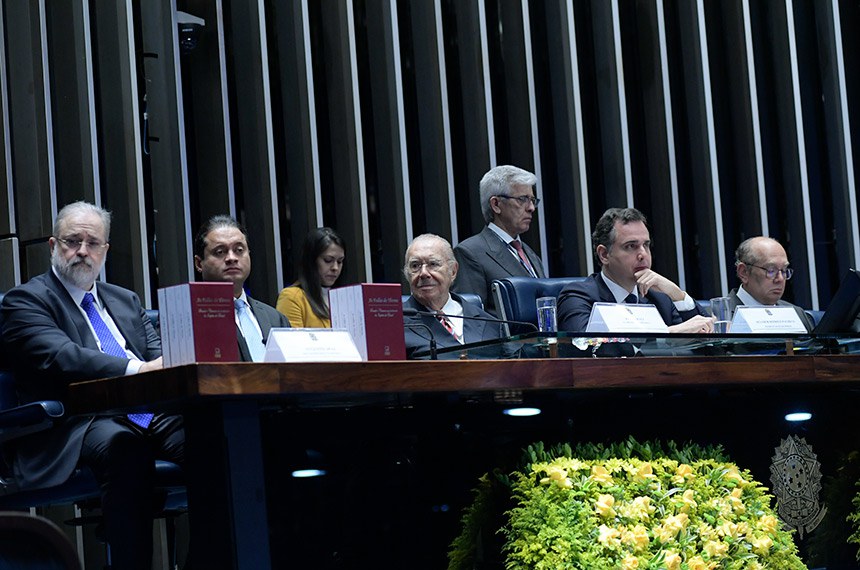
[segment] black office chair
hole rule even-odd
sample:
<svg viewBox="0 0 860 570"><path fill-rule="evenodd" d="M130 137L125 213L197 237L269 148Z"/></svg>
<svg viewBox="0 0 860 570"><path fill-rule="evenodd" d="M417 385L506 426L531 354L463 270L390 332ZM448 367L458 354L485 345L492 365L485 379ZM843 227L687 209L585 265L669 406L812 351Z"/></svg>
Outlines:
<svg viewBox="0 0 860 570"><path fill-rule="evenodd" d="M513 320L531 323L537 326L537 317L536 300L541 297L557 297L561 290L571 283L584 281L587 277L548 278L509 277L501 280L493 280L492 289L499 318L505 320ZM525 327L518 328L512 327L509 332L514 334L527 332L532 329Z"/></svg>

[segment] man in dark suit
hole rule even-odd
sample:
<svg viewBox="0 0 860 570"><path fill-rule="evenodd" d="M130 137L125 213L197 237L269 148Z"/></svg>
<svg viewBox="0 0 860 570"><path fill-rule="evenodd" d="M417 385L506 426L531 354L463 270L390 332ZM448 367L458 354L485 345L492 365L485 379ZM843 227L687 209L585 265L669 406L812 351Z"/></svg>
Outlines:
<svg viewBox="0 0 860 570"><path fill-rule="evenodd" d="M64 206L57 216L49 243L52 269L5 294L1 308L3 341L16 371L16 387L21 403L44 399L65 399L71 381L135 374L162 368L160 340L134 292L97 281L109 247L110 213L85 201ZM184 456L184 434L181 417L142 413L128 416L66 417L51 428L15 441L13 467L17 482L24 488L46 488L64 482L78 465L90 467L101 487L105 530L115 568L150 569L152 553L152 511L155 458L182 463Z"/></svg>
<svg viewBox="0 0 860 570"><path fill-rule="evenodd" d="M743 241L736 250L736 259L735 263L737 275L741 283L740 288L730 291L730 311L732 315L738 305L759 306L786 306L793 307L807 330L811 332L814 326L811 319L802 308L782 300L787 282L794 272L790 267L786 252L779 242L769 237L758 236Z"/></svg>
<svg viewBox="0 0 860 570"><path fill-rule="evenodd" d="M576 332L585 331L594 302L623 303L646 303L655 305L670 332L691 333L708 333L713 331L713 319L705 316L691 297L674 283L651 269L650 236L644 215L636 209L630 208L625 209L613 208L606 211L599 220L592 235L595 258L601 271L592 275L585 281L571 284L562 290L558 298L558 330Z"/></svg>
<svg viewBox="0 0 860 570"><path fill-rule="evenodd" d="M219 215L211 218L201 227L195 239L194 252L195 269L201 274L202 281L232 282L234 287L234 299L239 350L242 361L262 361L265 354L265 343L271 329L278 327L291 327L288 319L274 308L248 296L244 290L244 284L250 274L251 266L250 250L248 245L247 232L243 226L229 216Z"/></svg>
<svg viewBox="0 0 860 570"><path fill-rule="evenodd" d="M436 342L437 348L454 347L467 343L496 339L504 337L502 322L491 322L459 317L477 317L491 319L495 318L473 304L465 302L459 295L449 293L450 287L457 275L458 265L449 242L442 237L432 234L424 234L415 238L405 253L404 274L409 282L412 294L404 303L404 308L426 313L441 313L445 315L420 314L405 317L405 333L407 357L411 358L416 351L429 351L431 336ZM496 358L510 356L512 351L507 347L492 346L485 349L475 356ZM440 358L458 358L458 353L440 354Z"/></svg>
<svg viewBox="0 0 860 570"><path fill-rule="evenodd" d="M454 251L461 270L452 290L461 293L474 293L479 295L487 311L497 315L491 288L493 280L514 276L546 277L540 257L526 244L519 239L519 235L528 231L539 200L535 195L534 186L537 180L534 174L514 166L504 165L495 167L486 173L480 183L480 201L483 215L488 225L479 233L461 242Z"/></svg>

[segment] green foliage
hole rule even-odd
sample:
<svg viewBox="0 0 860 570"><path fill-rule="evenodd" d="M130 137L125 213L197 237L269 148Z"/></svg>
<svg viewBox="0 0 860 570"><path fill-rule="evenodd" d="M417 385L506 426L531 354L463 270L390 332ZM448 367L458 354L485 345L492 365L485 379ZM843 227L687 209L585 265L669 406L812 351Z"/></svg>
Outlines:
<svg viewBox="0 0 860 570"><path fill-rule="evenodd" d="M857 492L852 500L852 504L854 508L850 515L846 519L851 525L854 531L848 539L849 543L860 545L860 492ZM860 481L856 481L856 487L860 487ZM858 550L857 559L860 560L860 550Z"/></svg>
<svg viewBox="0 0 860 570"><path fill-rule="evenodd" d="M780 530L765 489L731 464L720 446L706 447L655 441L639 442L632 438L613 444L554 445L547 448L541 441L526 447L519 468L508 477L498 470L481 477L474 502L463 514L463 532L453 541L449 555L449 570L469 570L503 565L497 553L502 551L506 570L573 569L611 569L686 570L778 568L782 570L804 570L789 533Z"/></svg>

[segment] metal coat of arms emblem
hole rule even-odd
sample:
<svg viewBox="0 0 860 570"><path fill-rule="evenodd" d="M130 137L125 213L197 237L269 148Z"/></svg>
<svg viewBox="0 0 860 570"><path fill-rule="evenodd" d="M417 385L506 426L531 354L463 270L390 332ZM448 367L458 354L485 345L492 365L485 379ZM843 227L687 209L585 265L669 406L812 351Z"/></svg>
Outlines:
<svg viewBox="0 0 860 570"><path fill-rule="evenodd" d="M820 465L815 454L803 438L790 435L776 448L771 467L771 477L774 493L778 501L778 514L785 524L797 530L800 538L816 528L828 510L819 504L819 494L822 487Z"/></svg>

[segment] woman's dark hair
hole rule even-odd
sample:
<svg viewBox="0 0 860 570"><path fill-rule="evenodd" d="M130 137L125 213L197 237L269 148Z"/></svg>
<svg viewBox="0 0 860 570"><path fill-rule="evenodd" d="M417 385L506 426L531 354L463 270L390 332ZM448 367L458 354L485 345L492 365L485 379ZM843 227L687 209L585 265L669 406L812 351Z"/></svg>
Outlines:
<svg viewBox="0 0 860 570"><path fill-rule="evenodd" d="M309 232L304 241L301 260L297 282L299 287L305 292L312 310L319 318L326 319L330 317L329 309L322 296L321 283L317 263L317 259L327 248L333 244L337 245L346 250L344 241L332 228L324 227L315 229Z"/></svg>

